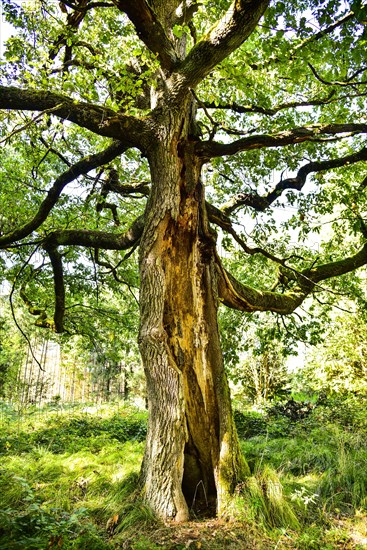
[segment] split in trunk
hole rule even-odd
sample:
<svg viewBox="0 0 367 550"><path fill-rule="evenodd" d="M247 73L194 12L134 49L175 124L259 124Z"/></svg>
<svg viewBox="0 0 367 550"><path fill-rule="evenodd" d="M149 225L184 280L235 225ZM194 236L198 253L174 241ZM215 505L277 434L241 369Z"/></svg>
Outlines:
<svg viewBox="0 0 367 550"><path fill-rule="evenodd" d="M140 346L146 373L149 405L149 428L141 476L146 500L161 517L183 521L188 519L190 510L207 515L224 512L228 496L246 472L246 467L240 451L232 416L230 398L221 352L217 319L218 299L216 289L215 250L215 235L211 232L206 218L204 194L200 179L200 165L192 154L185 154L184 148L176 147L158 149L150 160L154 183L149 210L155 212L154 219L147 220L141 246L141 317ZM176 198L176 203L167 201L168 196ZM175 191L168 195L167 188Z"/></svg>

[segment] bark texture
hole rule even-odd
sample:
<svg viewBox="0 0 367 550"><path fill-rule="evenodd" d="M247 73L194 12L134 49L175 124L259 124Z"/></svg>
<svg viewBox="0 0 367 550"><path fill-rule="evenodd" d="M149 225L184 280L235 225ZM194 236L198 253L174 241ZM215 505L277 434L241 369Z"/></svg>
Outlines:
<svg viewBox="0 0 367 550"><path fill-rule="evenodd" d="M213 513L223 511L227 497L244 471L245 466L240 453L232 418L229 393L221 355L217 319L218 300L214 259L215 240L207 222L203 188L200 181L200 162L194 154L187 135L189 128L188 117L183 127L179 118L165 125L165 131L149 155L153 185L141 245L141 316L140 347L146 371L149 407L149 428L142 473L142 481L146 499L160 516L181 521L188 519L190 508Z"/></svg>

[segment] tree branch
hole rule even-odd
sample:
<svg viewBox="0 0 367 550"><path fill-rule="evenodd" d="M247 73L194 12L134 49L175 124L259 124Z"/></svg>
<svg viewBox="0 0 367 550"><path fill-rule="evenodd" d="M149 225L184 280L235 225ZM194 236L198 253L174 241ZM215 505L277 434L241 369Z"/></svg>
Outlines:
<svg viewBox="0 0 367 550"><path fill-rule="evenodd" d="M44 241L44 246L49 247L66 246L70 245L91 248L97 248L111 250L125 250L134 246L141 236L144 228L144 217L141 216L135 220L127 231L118 234L99 231L85 230L58 230L49 234Z"/></svg>
<svg viewBox="0 0 367 550"><path fill-rule="evenodd" d="M243 284L233 277L222 265L218 256L216 256L216 265L218 276L218 291L220 299L226 306L243 311L249 312L258 311L271 311L283 314L290 314L312 293L319 282L333 277L337 277L351 272L367 264L367 242L358 253L343 259L318 266L314 266L299 273L292 271L292 279L298 284L293 290L283 294L270 291L261 291Z"/></svg>
<svg viewBox="0 0 367 550"><path fill-rule="evenodd" d="M199 82L205 78L213 68L240 46L251 34L255 28L259 20L264 13L269 4L269 0L234 0L226 13L198 43L194 46L185 59L180 65L177 70L179 78L183 80L184 85L190 87L195 88Z"/></svg>
<svg viewBox="0 0 367 550"><path fill-rule="evenodd" d="M327 27L308 37L303 40L292 48L290 43L290 48L287 57L289 61L293 60L298 52L304 48L309 44L316 42L321 39L325 36L333 32L334 30L350 20L355 18L355 13L351 11L346 14ZM276 63L280 61L276 54L270 57L264 63L250 65L253 70L264 69L268 67L272 62Z"/></svg>
<svg viewBox="0 0 367 550"><path fill-rule="evenodd" d="M313 125L296 128L274 134L255 135L243 138L227 144L211 141L206 141L198 142L196 146L196 154L205 160L215 157L220 156L232 155L242 151L266 148L279 147L310 141L319 141L321 136L330 135L343 137L343 134L350 134L367 133L367 124L339 124Z"/></svg>
<svg viewBox="0 0 367 550"><path fill-rule="evenodd" d="M363 85L367 85L367 80L357 81L353 81L352 79L353 77L347 79L343 81L328 81L323 78L318 74L316 70L312 65L311 63L307 63L317 80L318 80L322 83L329 86L337 86L346 87L350 86L351 87ZM367 70L367 67L363 67L365 68L359 70L355 75L358 74L362 73Z"/></svg>
<svg viewBox="0 0 367 550"><path fill-rule="evenodd" d="M35 249L31 253L25 263L21 267L15 276L13 282L11 290L9 297L9 301L12 317L15 324L19 331L22 335L26 341L29 347L29 349L34 360L41 370L43 371L45 370L42 366L40 362L37 358L35 354L30 340L26 333L23 330L19 324L15 314L14 306L13 301L13 297L15 290L17 281L20 277L22 273L30 263L34 255L38 250L39 246L37 245Z"/></svg>
<svg viewBox="0 0 367 550"><path fill-rule="evenodd" d="M306 182L307 176L312 173L319 172L353 164L363 161L367 161L367 148L365 147L353 154L338 158L324 161L314 162L310 162L299 169L296 176L292 178L283 179L279 181L271 192L263 196L258 195L255 193L241 193L234 197L221 208L224 215L228 216L242 206L247 206L252 208L257 211L264 211L277 199L278 199L285 190L290 189L301 191Z"/></svg>
<svg viewBox="0 0 367 550"><path fill-rule="evenodd" d="M135 27L138 36L150 50L157 55L163 69L171 71L177 62L178 58L173 45L169 39L161 23L152 8L146 0L113 0L114 4L127 15Z"/></svg>
<svg viewBox="0 0 367 550"><path fill-rule="evenodd" d="M101 1L91 2L85 6L79 6L72 2L66 0L62 0L64 1L60 3L66 6L67 6L76 11L84 13L92 9L100 7L114 7L114 4L106 2Z"/></svg>
<svg viewBox="0 0 367 550"><path fill-rule="evenodd" d="M310 279L314 284L330 278L340 276L355 270L367 264L367 242L358 253L343 259L313 267L309 270L305 270L302 274Z"/></svg>
<svg viewBox="0 0 367 550"><path fill-rule="evenodd" d="M14 128L10 133L0 140L0 145L7 142L9 140L15 135L22 132L30 126L34 124L41 118L46 114L50 114L59 109L62 105L63 104L59 104L52 108L44 110L39 113L34 117L23 125Z"/></svg>
<svg viewBox="0 0 367 550"><path fill-rule="evenodd" d="M282 110L290 109L300 107L326 105L334 101L333 96L337 93L333 90L324 98L307 100L282 103L271 108L265 108L258 105L241 105L235 102L225 104L221 103L217 104L214 102L200 101L198 107L210 109L231 110L239 114L254 113L263 114L269 116L273 116Z"/></svg>
<svg viewBox="0 0 367 550"><path fill-rule="evenodd" d="M26 237L38 228L43 223L58 200L65 186L73 181L81 175L85 174L94 169L104 164L111 162L116 156L120 155L126 150L126 146L117 140L103 151L86 157L81 160L72 166L57 178L51 188L50 188L46 197L41 204L38 211L32 219L22 227L16 229L6 235L0 236L0 249L10 244Z"/></svg>
<svg viewBox="0 0 367 550"><path fill-rule="evenodd" d="M295 109L299 107L320 106L352 99L366 96L367 92L363 92L345 95L336 95L336 90L331 90L329 94L324 98L290 102L283 103L270 108L265 108L259 105L241 105L235 102L223 104L217 104L213 102L202 101L198 100L198 108L226 110L231 110L234 112L241 114L253 113L262 114L268 116L273 116L282 110Z"/></svg>
<svg viewBox="0 0 367 550"><path fill-rule="evenodd" d="M302 49L309 44L319 40L328 34L332 33L334 30L350 20L355 18L355 12L351 11L337 20L332 24L318 32L305 39L291 50L290 55L291 59L298 51Z"/></svg>
<svg viewBox="0 0 367 550"><path fill-rule="evenodd" d="M63 272L62 257L60 253L58 252L57 247L44 245L44 248L48 254L50 259L53 271L55 299L54 322L54 329L56 333L60 333L64 332L65 299L65 289Z"/></svg>
<svg viewBox="0 0 367 550"><path fill-rule="evenodd" d="M134 246L139 240L143 232L144 222L143 216L136 219L128 230L120 235L96 231L70 230L64 230L56 231L48 235L44 241L43 246L50 258L53 270L54 278L55 300L54 322L52 327L49 322L47 326L54 329L58 333L64 332L65 298L65 290L62 261L62 256L58 251L58 247L67 245L82 246L95 249L102 248L112 250L125 250Z"/></svg>
<svg viewBox="0 0 367 550"><path fill-rule="evenodd" d="M306 296L306 293L300 289L284 294L268 291L261 291L242 283L233 277L222 265L218 257L216 263L218 278L218 292L220 301L228 307L242 311L248 312L261 311L269 311L276 312L280 314L288 314L294 311L302 302Z"/></svg>
<svg viewBox="0 0 367 550"><path fill-rule="evenodd" d="M64 120L68 120L99 135L122 140L126 146L144 149L148 144L147 134L148 130L147 124L142 120L136 117L124 115L106 107L78 101L66 96L47 91L0 86L0 109L40 111L52 110L54 115Z"/></svg>

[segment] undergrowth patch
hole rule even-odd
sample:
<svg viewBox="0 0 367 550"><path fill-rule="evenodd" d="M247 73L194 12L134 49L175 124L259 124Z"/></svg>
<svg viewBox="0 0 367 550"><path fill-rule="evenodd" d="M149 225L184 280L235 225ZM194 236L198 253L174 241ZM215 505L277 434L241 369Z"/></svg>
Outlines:
<svg viewBox="0 0 367 550"><path fill-rule="evenodd" d="M138 477L146 433L146 412L130 408L105 407L88 414L79 408L31 412L21 420L9 407L2 416L0 438L0 550L72 549L99 550L123 549L144 550L199 548L203 550L240 549L262 550L287 548L304 549L362 549L367 547L367 437L362 407L358 407L356 427L352 429L350 419L340 412L331 415L326 407L298 407L293 404L291 409L278 407L271 412L242 411L235 414L243 451L250 466L251 474L237 489L228 509L228 520L220 519L193 521L183 525L162 525L154 516L151 511L137 496Z"/></svg>

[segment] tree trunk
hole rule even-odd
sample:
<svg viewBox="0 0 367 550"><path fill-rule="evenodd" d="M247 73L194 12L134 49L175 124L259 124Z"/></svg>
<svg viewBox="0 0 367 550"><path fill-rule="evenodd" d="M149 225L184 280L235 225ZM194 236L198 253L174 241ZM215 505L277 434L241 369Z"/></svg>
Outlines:
<svg viewBox="0 0 367 550"><path fill-rule="evenodd" d="M211 515L224 513L228 496L247 471L240 450L232 416L229 391L222 358L217 320L218 303L214 262L215 236L211 233L207 222L204 204L204 193L200 180L200 164L195 156L189 139L182 139L174 127L167 135L161 135L149 157L152 179L152 191L146 213L146 224L140 247L141 267L141 312L140 347L146 374L149 409L149 426L141 477L145 499L160 517L183 521L188 519L190 510Z"/></svg>

